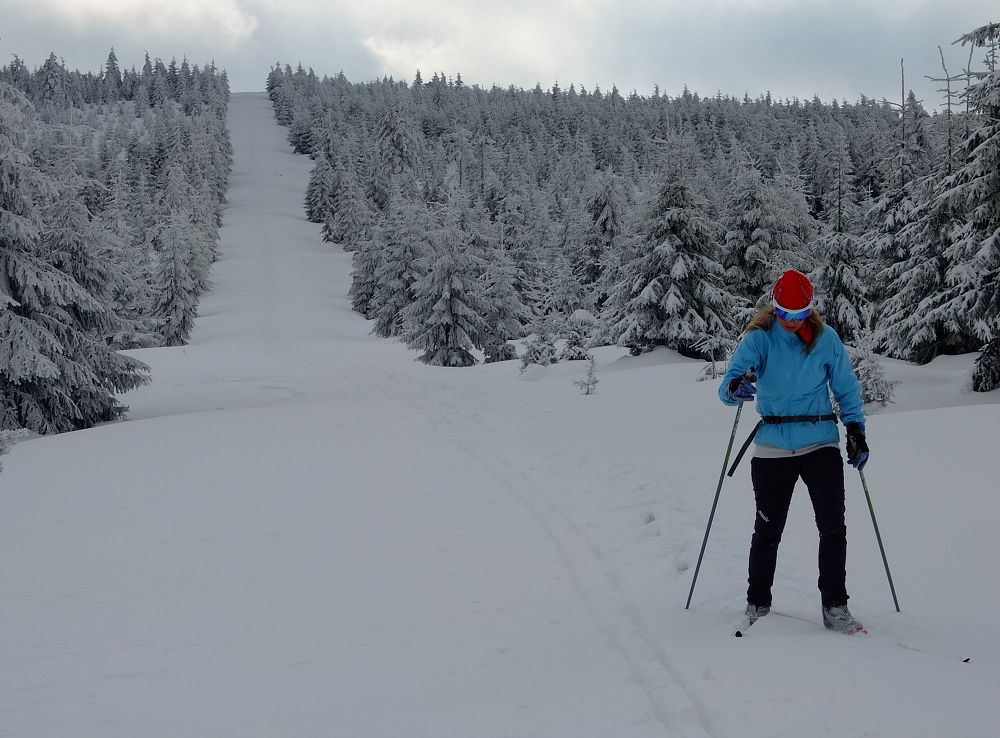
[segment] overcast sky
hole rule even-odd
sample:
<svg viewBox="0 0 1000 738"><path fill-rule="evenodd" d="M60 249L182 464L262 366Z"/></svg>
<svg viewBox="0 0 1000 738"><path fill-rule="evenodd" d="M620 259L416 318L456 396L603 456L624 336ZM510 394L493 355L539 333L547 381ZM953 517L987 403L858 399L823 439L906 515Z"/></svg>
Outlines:
<svg viewBox="0 0 1000 738"><path fill-rule="evenodd" d="M435 71L461 75L467 84L549 88L554 83L609 90L614 83L622 93L651 94L656 84L665 94L678 95L685 85L703 95L725 94L758 96L769 90L776 97L858 100L859 96L899 99L900 58L905 59L907 84L931 109L940 103L939 85L924 78L942 75L937 46L942 46L950 73L957 74L966 64L969 48L951 45L963 33L1000 18L999 0L727 0L512 0L482 5L474 0L329 0L0 0L0 62L6 64L15 53L36 69L53 50L71 69L98 70L113 45L123 68L141 68L144 51L167 62L174 56L200 65L211 60L228 72L232 91L262 90L267 71L275 61L312 67L320 75L344 72L350 81L365 81L389 75L411 81L417 68L427 80Z"/></svg>

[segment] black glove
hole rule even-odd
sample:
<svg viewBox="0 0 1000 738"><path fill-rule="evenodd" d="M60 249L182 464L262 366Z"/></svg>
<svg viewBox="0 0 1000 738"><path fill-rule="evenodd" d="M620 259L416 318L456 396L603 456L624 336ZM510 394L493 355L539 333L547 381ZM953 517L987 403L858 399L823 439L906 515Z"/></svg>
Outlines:
<svg viewBox="0 0 1000 738"><path fill-rule="evenodd" d="M853 422L847 424L846 428L847 442L846 440L847 457L848 463L859 470L862 470L869 458L869 448L866 441L865 429L863 423Z"/></svg>

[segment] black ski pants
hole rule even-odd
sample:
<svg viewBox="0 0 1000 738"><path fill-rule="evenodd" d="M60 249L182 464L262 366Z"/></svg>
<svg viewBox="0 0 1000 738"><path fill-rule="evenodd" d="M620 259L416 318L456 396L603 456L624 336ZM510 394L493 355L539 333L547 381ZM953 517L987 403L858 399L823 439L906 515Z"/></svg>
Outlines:
<svg viewBox="0 0 1000 738"><path fill-rule="evenodd" d="M748 602L759 606L771 604L771 593L779 547L795 485L800 477L806 484L812 503L819 535L819 585L823 606L846 604L848 597L846 589L846 542L844 468L840 450L834 447L824 447L801 456L780 458L752 458L751 468L757 511L749 558Z"/></svg>

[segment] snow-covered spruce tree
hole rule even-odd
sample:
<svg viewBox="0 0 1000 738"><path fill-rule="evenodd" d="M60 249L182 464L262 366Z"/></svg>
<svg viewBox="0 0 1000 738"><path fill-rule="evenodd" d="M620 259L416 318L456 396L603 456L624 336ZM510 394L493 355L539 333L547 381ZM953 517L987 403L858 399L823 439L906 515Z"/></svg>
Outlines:
<svg viewBox="0 0 1000 738"><path fill-rule="evenodd" d="M543 313L548 314L557 314L563 316L568 316L578 309L586 308L588 291L580 282L572 267L570 258L561 252L548 270L548 278L544 280Z"/></svg>
<svg viewBox="0 0 1000 738"><path fill-rule="evenodd" d="M209 183L204 179L198 179L193 187L191 206L192 224L200 236L200 245L195 266L200 278L199 287L202 292L210 287L209 273L212 265L218 258L219 225L216 221L215 206L209 191Z"/></svg>
<svg viewBox="0 0 1000 738"><path fill-rule="evenodd" d="M326 215L322 230L323 239L328 242L338 243L345 251L352 251L358 248L359 244L369 239L374 222L374 217L369 208L368 201L364 196L352 167L346 166L337 168L337 176L339 184L334 193L330 211ZM389 187L389 199L392 192L398 190L395 182L390 182ZM390 206L387 200L386 209Z"/></svg>
<svg viewBox="0 0 1000 738"><path fill-rule="evenodd" d="M776 200L779 208L784 213L786 225L790 227L789 237L784 249L779 256L787 261L785 269L796 269L805 273L809 271L811 256L811 245L817 235L818 227L816 221L810 214L806 186L801 176L793 169L787 171L780 165L774 175L772 193Z"/></svg>
<svg viewBox="0 0 1000 738"><path fill-rule="evenodd" d="M42 214L44 225L41 235L43 249L50 263L69 275L97 301L106 304L111 300L111 292L125 278L118 264L112 261L108 235L99 222L93 221L84 201L84 189L88 184L75 168L75 162L83 158L78 147L68 141L42 152L44 160L53 162L48 174L54 189L53 196L44 203ZM97 326L89 325L84 328L90 330Z"/></svg>
<svg viewBox="0 0 1000 738"><path fill-rule="evenodd" d="M728 360L738 345L738 338L731 335L720 335L718 336L707 336L695 347L701 354L708 357L706 365L698 377L697 381L715 380L719 378L725 373Z"/></svg>
<svg viewBox="0 0 1000 738"><path fill-rule="evenodd" d="M855 172L855 189L865 196L877 201L884 195L890 181L889 168L891 145L892 140L890 130L895 121L886 121L879 117L866 114L862 124L856 129L856 136L852 137L851 143Z"/></svg>
<svg viewBox="0 0 1000 738"><path fill-rule="evenodd" d="M163 345L171 346L184 345L189 340L201 294L207 286L207 276L213 256L212 244L196 224L192 190L186 179L184 163L179 152L167 165L163 192L157 203L157 215L155 224L148 235L159 258L152 282L156 297L153 314L160 323Z"/></svg>
<svg viewBox="0 0 1000 738"><path fill-rule="evenodd" d="M129 207L130 193L124 171L124 164L120 164L107 191L107 202L101 214L101 226L106 234L109 246L124 274L122 281L113 288L108 305L113 313L123 318L123 324L111 340L112 345L119 349L144 348L155 346L158 338L158 332L150 314L150 303L152 299L151 283L153 267L146 245L137 237Z"/></svg>
<svg viewBox="0 0 1000 738"><path fill-rule="evenodd" d="M810 211L814 217L819 218L827 207L827 198L830 182L830 174L827 162L827 148L824 144L825 136L825 130L821 134L820 123L814 118L809 121L806 133L802 141L800 171L806 186Z"/></svg>
<svg viewBox="0 0 1000 738"><path fill-rule="evenodd" d="M903 181L908 182L925 176L930 173L933 159L932 144L928 130L930 117L911 89L904 105L901 121L905 138L901 147L902 151L899 166L904 172Z"/></svg>
<svg viewBox="0 0 1000 738"><path fill-rule="evenodd" d="M328 104L319 115L313 115L311 121L311 131L310 136L312 147L308 155L315 161L325 157L335 162L345 150L347 142L344 135L349 135L349 131L344 124L342 112L339 108L331 108Z"/></svg>
<svg viewBox="0 0 1000 738"><path fill-rule="evenodd" d="M947 281L949 238L959 214L953 211L948 200L939 196L943 182L940 174L932 174L907 184L905 197L889 216L897 219L894 233L883 230L879 234L898 256L895 262L881 257L877 262L881 267L874 282L885 297L880 303L874 332L876 344L893 357L924 364L941 354L965 353L979 346L969 324L949 309L957 289Z"/></svg>
<svg viewBox="0 0 1000 738"><path fill-rule="evenodd" d="M459 367L472 366L477 362L471 351L482 346L489 330L484 317L491 312L482 292L481 276L484 269L482 256L472 252L470 235L461 229L455 209L448 209L444 224L433 233L431 253L423 263L424 275L414 285L415 301L402 312L406 327L403 337L409 347L422 352L420 360L435 366Z"/></svg>
<svg viewBox="0 0 1000 738"><path fill-rule="evenodd" d="M295 153L302 154L309 154L313 147L312 133L313 129L312 120L319 102L317 98L298 98L293 105L292 120L289 127L287 138Z"/></svg>
<svg viewBox="0 0 1000 738"><path fill-rule="evenodd" d="M811 276L816 286L817 302L826 322L839 334L843 341L850 343L862 326L862 311L866 305L865 273L863 256L859 241L850 231L849 224L856 213L850 190L850 178L853 173L845 140L840 140L831 188L831 207L827 212L831 230L819 237L818 252L825 254L824 260Z"/></svg>
<svg viewBox="0 0 1000 738"><path fill-rule="evenodd" d="M517 355L515 347L510 341L524 336L524 326L531 320L531 311L522 301L515 286L518 276L517 270L507 251L501 243L497 243L488 253L485 268L482 275L483 291L489 310L485 317L487 326L483 344L484 362L489 363L515 359Z"/></svg>
<svg viewBox="0 0 1000 738"><path fill-rule="evenodd" d="M600 280L606 255L617 249L626 227L626 209L628 204L625 197L622 178L614 173L609 167L602 171L597 181L596 189L587 202L587 211L591 218L592 226L587 233L586 247L574 266L578 278L584 285L596 285Z"/></svg>
<svg viewBox="0 0 1000 738"><path fill-rule="evenodd" d="M55 188L32 164L24 145L24 126L29 103L10 86L0 82L0 429L26 428L40 434L81 428L120 417L127 409L116 400L115 395L146 382L146 368L142 363L115 353L97 327L112 318L108 309L92 296L67 272L57 267L55 256L48 253L42 238L46 226L36 203L46 204L59 195Z"/></svg>
<svg viewBox="0 0 1000 738"><path fill-rule="evenodd" d="M877 402L883 407L893 401L894 390L899 381L888 381L881 363L881 358L875 351L876 340L870 326L870 311L866 311L864 325L856 332L854 346L848 346L850 359L861 386L862 401L866 403Z"/></svg>
<svg viewBox="0 0 1000 738"><path fill-rule="evenodd" d="M352 301L352 309L368 318L372 318L372 300L378 289L378 283L376 275L379 271L385 248L385 234L381 228L376 228L368 239L359 243L358 248L352 253L352 281L348 293Z"/></svg>
<svg viewBox="0 0 1000 738"><path fill-rule="evenodd" d="M952 244L949 249L948 282L955 287L956 295L945 309L958 319L966 317L971 320L972 332L987 345L987 350L976 364L972 383L976 391L988 391L1000 387L1000 374L996 370L997 340L1000 335L1000 66L996 57L997 46L1000 41L1000 23L990 23L961 37L962 43L988 49L986 70L978 74L978 80L965 92L976 114L975 125L964 145L965 158L952 177L946 178L942 195L955 210L960 209L965 216L951 232Z"/></svg>
<svg viewBox="0 0 1000 738"><path fill-rule="evenodd" d="M299 95L296 82L293 77L291 67L287 65L281 74L275 77L276 83L269 93L269 97L272 101L274 107L276 120L281 126L290 126L293 120L293 112L296 99ZM271 72L278 72L277 68Z"/></svg>
<svg viewBox="0 0 1000 738"><path fill-rule="evenodd" d="M375 136L381 161L391 175L396 176L413 172L417 169L423 146L422 136L411 122L412 114L403 104L402 98L397 98L397 102L384 110L378 117L375 124Z"/></svg>
<svg viewBox="0 0 1000 738"><path fill-rule="evenodd" d="M43 111L47 108L53 108L60 111L65 107L67 99L66 95L65 70L54 53L50 53L49 57L41 67L39 75L41 79L36 93L38 105Z"/></svg>
<svg viewBox="0 0 1000 738"><path fill-rule="evenodd" d="M1000 387L1000 335L990 341L985 347L980 355L975 361L972 383L973 390L979 392L986 392Z"/></svg>
<svg viewBox="0 0 1000 738"><path fill-rule="evenodd" d="M788 208L787 196L780 192L774 183L766 180L756 164L739 162L735 166L722 225L725 232L724 261L727 284L739 295L752 303L767 293L777 276L785 270L800 266L804 249L800 224L793 219L794 211Z"/></svg>
<svg viewBox="0 0 1000 738"><path fill-rule="evenodd" d="M457 185L457 174L450 171L450 167L444 147L439 144L432 147L425 160L425 164L419 188L420 199L432 207L438 207L444 205L453 197L457 197L460 191Z"/></svg>
<svg viewBox="0 0 1000 738"><path fill-rule="evenodd" d="M333 203L339 184L339 177L330 158L325 155L321 155L312 169L306 191L305 204L307 220L314 223L323 223L333 209Z"/></svg>
<svg viewBox="0 0 1000 738"><path fill-rule="evenodd" d="M559 323L557 330L557 338L563 339L564 343L558 354L559 360L564 361L584 360L590 358L590 336L595 324L595 320L591 314L584 310L577 310Z"/></svg>
<svg viewBox="0 0 1000 738"><path fill-rule="evenodd" d="M579 130L574 136L565 127L561 127L555 131L556 143L560 152L555 161L548 189L555 206L554 212L560 220L564 218L571 208L579 207L586 193L593 188L592 181L596 172L596 165L592 149Z"/></svg>
<svg viewBox="0 0 1000 738"><path fill-rule="evenodd" d="M125 172L124 157L119 157L109 167L102 210L99 216L101 227L106 235L109 248L124 274L122 282L114 287L111 294L109 306L115 314L124 318L129 332L116 335L113 341L114 346L121 349L144 348L155 345L151 338L152 331L148 316L150 294L149 281L152 270L145 245L139 242L129 205L131 199Z"/></svg>
<svg viewBox="0 0 1000 738"><path fill-rule="evenodd" d="M585 358L588 358L588 372L584 379L574 381L574 384L581 389L582 394L589 395L596 393L596 387L600 380L596 375L596 358L591 355Z"/></svg>
<svg viewBox="0 0 1000 738"><path fill-rule="evenodd" d="M585 204L581 197L565 197L563 204L563 214L560 222L556 225L557 241L554 246L549 266L549 278L545 280L546 288L543 305L546 312L555 311L568 315L575 309L590 307L592 289L583 283L576 265L581 256L587 252L588 233L593 225L585 208Z"/></svg>
<svg viewBox="0 0 1000 738"><path fill-rule="evenodd" d="M542 241L540 234L543 228L542 220L546 218L544 210L532 195L528 182L528 175L522 167L516 165L505 179L495 218L496 226L499 230L501 242L516 271L514 286L522 302L534 311L536 305L540 311L544 291L540 253Z"/></svg>
<svg viewBox="0 0 1000 738"><path fill-rule="evenodd" d="M865 240L870 245L869 250L872 259L873 281L869 286L869 292L874 302L886 299L894 293L890 285L896 276L897 265L911 258L911 243L899 235L905 226L915 220L917 204L914 200L914 192L926 191L926 184L921 188L899 188L898 183L887 188L870 206L864 214Z"/></svg>
<svg viewBox="0 0 1000 738"><path fill-rule="evenodd" d="M115 314L111 309L114 294L129 277L117 261L108 232L97 221L93 221L83 201L87 181L74 170L73 146L66 146L56 158L51 176L56 192L43 206L42 248L49 263L68 275L92 297L99 309L50 308L45 311L58 319L51 327L64 348L59 362L63 377L72 378L73 398L81 417L91 422L119 417L123 411L108 391L109 386L121 391L134 388L145 382L146 369L143 364L114 350L116 336L134 333L135 329L123 316Z"/></svg>
<svg viewBox="0 0 1000 738"><path fill-rule="evenodd" d="M525 350L521 357L521 374L531 365L547 366L559 360L555 344L556 339L552 326L552 318L548 316L536 318L529 330L529 337L525 344Z"/></svg>
<svg viewBox="0 0 1000 738"><path fill-rule="evenodd" d="M5 430L0 432L0 456L6 455L10 450L19 434L18 431ZM2 471L2 464L0 464L0 471Z"/></svg>
<svg viewBox="0 0 1000 738"><path fill-rule="evenodd" d="M13 446L26 433L22 428L15 430L0 430L0 457L8 454ZM3 465L0 462L0 473L3 469Z"/></svg>
<svg viewBox="0 0 1000 738"><path fill-rule="evenodd" d="M873 200L872 207L864 216L867 240L873 245L872 279L867 287L869 296L875 304L889 300L894 304L887 309L888 320L879 319L875 332L882 345L895 344L889 349L900 358L907 358L905 346L911 339L902 340L894 324L907 317L899 308L915 307L915 302L902 294L922 300L905 274L910 267L923 265L920 242L914 242L912 227L906 236L903 230L920 221L916 212L927 204L927 195L934 189L938 174L930 172L932 151L925 128L927 115L911 90L899 103L883 103L898 113L885 138L876 135L862 147L868 154L856 181ZM885 154L879 168L874 165L876 147L882 148ZM920 289L927 288L925 275L916 281L924 282ZM934 357L932 348L927 360ZM917 316L909 314L911 322Z"/></svg>
<svg viewBox="0 0 1000 738"><path fill-rule="evenodd" d="M465 172L467 180L464 186L466 192L474 194L488 204L492 201L496 193L490 191L498 179L494 169L498 156L495 137L497 125L484 116L476 124L473 129L470 142L471 161Z"/></svg>
<svg viewBox="0 0 1000 738"><path fill-rule="evenodd" d="M210 139L208 150L209 161L207 165L208 173L217 213L217 223L221 226L223 209L228 203L227 194L233 161L233 150L225 120L225 112L228 108L228 94L226 98L226 107L214 116L203 118L205 133Z"/></svg>
<svg viewBox="0 0 1000 738"><path fill-rule="evenodd" d="M723 285L724 270L716 258L718 249L700 204L684 180L672 176L660 189L641 226L641 236L635 256L621 267L621 280L613 288L602 314L609 335L618 345L627 346L635 356L660 344L689 356L701 356L705 353L695 347L706 337L732 334L736 328L734 316L742 304Z"/></svg>
<svg viewBox="0 0 1000 738"><path fill-rule="evenodd" d="M370 300L369 317L376 320L372 332L381 337L399 336L403 329L402 311L414 301L414 285L422 275L421 264L428 247L425 235L430 224L430 219L421 203L404 202L396 190L391 197L386 221L382 227L380 240L382 252L373 274L375 288Z"/></svg>
<svg viewBox="0 0 1000 738"><path fill-rule="evenodd" d="M480 277L480 289L486 326L482 334L479 346L483 351L485 363L489 363L516 358L516 348L510 341L524 336L524 326L531 320L532 312L522 301L515 287L517 272L509 253L502 242L500 228L490 220L489 201L481 202L475 197L470 197L462 206L459 212L459 221L462 229L467 235L472 253L483 257L483 267ZM491 187L499 185L491 179Z"/></svg>
<svg viewBox="0 0 1000 738"><path fill-rule="evenodd" d="M189 211L181 210L172 213L158 229L155 237L158 244L158 262L153 278L153 288L157 295L153 314L159 323L163 346L174 346L185 345L189 339L196 315L199 299L198 280L192 269L199 244L198 234L192 224Z"/></svg>
<svg viewBox="0 0 1000 738"><path fill-rule="evenodd" d="M102 93L102 102L107 103L117 102L120 98L122 83L122 77L118 63L117 55L112 47L107 59L103 77L101 81Z"/></svg>
<svg viewBox="0 0 1000 738"><path fill-rule="evenodd" d="M683 178L706 221L714 226L721 218L721 194L710 174L708 161L702 149L703 144L699 140L697 132L701 126L690 123L685 125L680 133L669 138L666 144L657 152L658 168L661 172L672 172L674 177ZM706 149L712 150L718 149L713 135L711 145L705 142ZM657 183L662 183L662 177Z"/></svg>
<svg viewBox="0 0 1000 738"><path fill-rule="evenodd" d="M933 145L928 130L930 118L912 91L904 95L902 91L905 87L905 74L901 67L901 99L899 103L883 103L898 112L897 119L892 127L888 163L890 167L890 185L903 190L912 182L930 173L933 161Z"/></svg>

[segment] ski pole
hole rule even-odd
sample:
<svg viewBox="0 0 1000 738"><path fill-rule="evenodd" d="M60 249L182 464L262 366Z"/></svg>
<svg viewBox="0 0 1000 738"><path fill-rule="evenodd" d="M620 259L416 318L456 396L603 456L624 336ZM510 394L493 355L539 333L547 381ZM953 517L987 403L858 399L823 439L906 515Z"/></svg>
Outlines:
<svg viewBox="0 0 1000 738"><path fill-rule="evenodd" d="M900 608L898 602L894 586L882 541L874 510L863 470L859 469L859 473L867 501L873 524L878 544L881 554L887 576L896 611L900 613Z"/></svg>
<svg viewBox="0 0 1000 738"><path fill-rule="evenodd" d="M742 409L744 404L742 401L737 408L730 438L719 479L718 485L697 563L685 609L689 608L707 544L710 531L716 510L733 446Z"/></svg>

